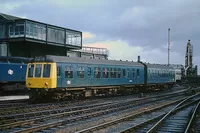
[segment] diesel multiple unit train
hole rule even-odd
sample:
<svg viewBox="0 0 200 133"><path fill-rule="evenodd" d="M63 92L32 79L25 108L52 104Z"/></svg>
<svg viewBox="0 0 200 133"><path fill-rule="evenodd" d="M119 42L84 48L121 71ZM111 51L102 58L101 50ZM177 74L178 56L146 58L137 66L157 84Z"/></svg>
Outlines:
<svg viewBox="0 0 200 133"><path fill-rule="evenodd" d="M172 86L175 82L175 69L166 65L162 65L145 63L139 61L137 62L109 60L91 59L70 57L60 56L47 55L42 58L36 59L28 64L26 75L26 86L29 90L29 95L30 99L46 99L50 98L57 99L73 98L80 97L89 97L97 95L114 95L124 93L128 93L138 91L143 91L147 89L153 89L168 88Z"/></svg>

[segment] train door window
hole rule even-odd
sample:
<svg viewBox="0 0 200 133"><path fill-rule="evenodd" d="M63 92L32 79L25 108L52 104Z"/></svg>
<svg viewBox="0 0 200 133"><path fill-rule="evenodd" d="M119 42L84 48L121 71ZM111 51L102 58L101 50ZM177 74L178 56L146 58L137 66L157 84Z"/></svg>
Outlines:
<svg viewBox="0 0 200 133"><path fill-rule="evenodd" d="M51 65L52 64L44 64L43 71L43 77L45 78L49 78L50 77Z"/></svg>
<svg viewBox="0 0 200 133"><path fill-rule="evenodd" d="M121 68L118 68L118 78L122 77L121 76Z"/></svg>
<svg viewBox="0 0 200 133"><path fill-rule="evenodd" d="M66 66L65 69L65 78L73 78L73 67L71 66Z"/></svg>
<svg viewBox="0 0 200 133"><path fill-rule="evenodd" d="M126 74L126 69L123 69L123 75L125 78Z"/></svg>
<svg viewBox="0 0 200 133"><path fill-rule="evenodd" d="M95 76L94 74L95 78L100 78L101 76L101 72L100 67L96 67L94 68L95 72L95 74L94 72Z"/></svg>
<svg viewBox="0 0 200 133"><path fill-rule="evenodd" d="M135 75L135 71L134 73L135 69L132 69L132 76L134 79Z"/></svg>
<svg viewBox="0 0 200 133"><path fill-rule="evenodd" d="M35 77L41 77L42 71L42 64L36 64L35 71Z"/></svg>
<svg viewBox="0 0 200 133"><path fill-rule="evenodd" d="M109 76L108 77L109 73L109 68L103 68L103 78L108 78Z"/></svg>
<svg viewBox="0 0 200 133"><path fill-rule="evenodd" d="M138 78L140 74L139 69L137 69L137 78Z"/></svg>
<svg viewBox="0 0 200 133"><path fill-rule="evenodd" d="M57 66L57 75L58 77L61 76L61 67L59 66Z"/></svg>
<svg viewBox="0 0 200 133"><path fill-rule="evenodd" d="M79 66L78 68L77 75L78 78L84 78L84 73L85 71L83 66Z"/></svg>
<svg viewBox="0 0 200 133"><path fill-rule="evenodd" d="M111 68L110 75L111 73L111 78L116 78L116 68Z"/></svg>
<svg viewBox="0 0 200 133"><path fill-rule="evenodd" d="M28 77L33 77L34 67L34 65L33 64L29 64L28 69Z"/></svg>
<svg viewBox="0 0 200 133"><path fill-rule="evenodd" d="M130 70L131 69L127 68L127 77L130 77Z"/></svg>
<svg viewBox="0 0 200 133"><path fill-rule="evenodd" d="M88 77L92 76L91 75L91 67L88 67Z"/></svg>

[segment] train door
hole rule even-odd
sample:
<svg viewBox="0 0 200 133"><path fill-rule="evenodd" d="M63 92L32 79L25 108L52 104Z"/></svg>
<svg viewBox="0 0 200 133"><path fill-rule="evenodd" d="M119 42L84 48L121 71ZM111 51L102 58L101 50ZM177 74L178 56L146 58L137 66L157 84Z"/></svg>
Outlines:
<svg viewBox="0 0 200 133"><path fill-rule="evenodd" d="M62 73L62 66L57 64L57 87L63 87L63 83L64 73Z"/></svg>
<svg viewBox="0 0 200 133"><path fill-rule="evenodd" d="M88 87L92 86L93 80L92 67L93 66L88 65L87 70L87 76L86 74L88 81Z"/></svg>

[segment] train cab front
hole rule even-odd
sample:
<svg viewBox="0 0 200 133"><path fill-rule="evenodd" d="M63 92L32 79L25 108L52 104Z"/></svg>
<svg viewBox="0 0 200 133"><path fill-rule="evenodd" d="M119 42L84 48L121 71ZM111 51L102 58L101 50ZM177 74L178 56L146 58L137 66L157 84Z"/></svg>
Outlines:
<svg viewBox="0 0 200 133"><path fill-rule="evenodd" d="M56 82L57 84L56 77L56 63L50 62L35 62L33 63L29 63L27 67L26 78L26 87L28 88L29 92L29 98L31 99L42 98L48 91L56 88Z"/></svg>

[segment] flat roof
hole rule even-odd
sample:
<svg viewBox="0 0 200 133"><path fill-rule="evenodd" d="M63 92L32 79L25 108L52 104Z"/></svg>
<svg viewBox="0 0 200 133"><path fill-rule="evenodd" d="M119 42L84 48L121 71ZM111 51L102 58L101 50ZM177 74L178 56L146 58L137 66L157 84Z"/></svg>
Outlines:
<svg viewBox="0 0 200 133"><path fill-rule="evenodd" d="M22 20L26 21L25 20L37 23L47 25L49 26L58 28L63 29L74 31L78 32L82 32L77 30L76 30L63 27L50 24L41 22L39 21L31 20L26 18L22 18L10 15L6 14L0 13L0 16L9 21L13 21Z"/></svg>

